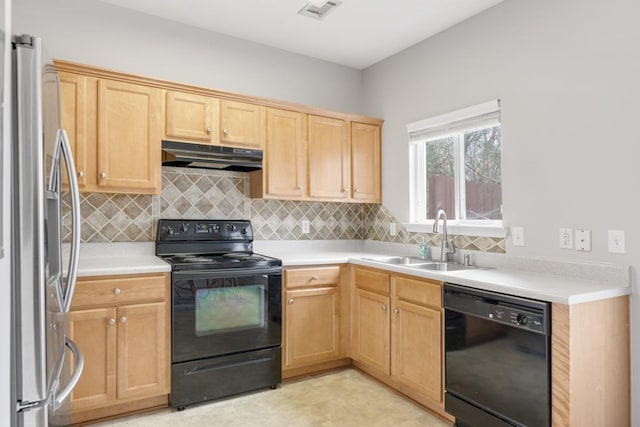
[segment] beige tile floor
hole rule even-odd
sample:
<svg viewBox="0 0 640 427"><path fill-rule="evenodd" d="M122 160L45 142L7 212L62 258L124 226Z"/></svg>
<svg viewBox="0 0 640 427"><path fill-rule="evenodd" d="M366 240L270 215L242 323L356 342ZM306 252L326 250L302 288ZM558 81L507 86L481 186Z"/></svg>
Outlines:
<svg viewBox="0 0 640 427"><path fill-rule="evenodd" d="M165 427L198 426L243 427L247 426L268 427L381 427L389 426L400 427L451 427L449 424L434 416L416 404L394 392L378 382L353 369L334 372L284 384L275 390L267 390L222 401L206 403L192 406L181 412L165 409L134 416L98 423L93 426L108 427L132 426L141 427Z"/></svg>

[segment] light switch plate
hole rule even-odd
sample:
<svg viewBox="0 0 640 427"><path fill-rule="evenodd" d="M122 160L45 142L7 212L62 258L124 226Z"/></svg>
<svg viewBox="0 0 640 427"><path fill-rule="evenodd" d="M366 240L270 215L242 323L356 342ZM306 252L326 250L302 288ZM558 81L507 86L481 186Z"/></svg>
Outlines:
<svg viewBox="0 0 640 427"><path fill-rule="evenodd" d="M523 227L511 227L512 238L512 242L513 246L525 246L524 229Z"/></svg>
<svg viewBox="0 0 640 427"><path fill-rule="evenodd" d="M301 225L301 230L302 234L308 234L310 231L310 224L309 220L302 220Z"/></svg>
<svg viewBox="0 0 640 427"><path fill-rule="evenodd" d="M581 251L591 251L591 231L586 229L577 229L575 235L575 244L576 250Z"/></svg>
<svg viewBox="0 0 640 427"><path fill-rule="evenodd" d="M393 237L397 235L397 230L396 225L394 222L390 222L389 225L389 234L392 238Z"/></svg>
<svg viewBox="0 0 640 427"><path fill-rule="evenodd" d="M608 230L608 253L617 253L622 254L626 253L625 240L625 232L622 230Z"/></svg>

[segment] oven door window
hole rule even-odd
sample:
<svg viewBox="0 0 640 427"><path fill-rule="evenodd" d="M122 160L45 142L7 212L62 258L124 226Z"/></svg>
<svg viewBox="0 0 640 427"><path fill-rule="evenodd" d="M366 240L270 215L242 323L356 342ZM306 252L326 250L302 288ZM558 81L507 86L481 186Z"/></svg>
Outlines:
<svg viewBox="0 0 640 427"><path fill-rule="evenodd" d="M196 289L195 318L195 334L199 336L236 331L254 328L263 328L265 323L266 303L266 295L265 286L260 284L240 286L236 278L229 279L212 279L211 287Z"/></svg>
<svg viewBox="0 0 640 427"><path fill-rule="evenodd" d="M281 271L271 272L232 272L226 271L172 273L172 362L178 362L278 346L281 340Z"/></svg>

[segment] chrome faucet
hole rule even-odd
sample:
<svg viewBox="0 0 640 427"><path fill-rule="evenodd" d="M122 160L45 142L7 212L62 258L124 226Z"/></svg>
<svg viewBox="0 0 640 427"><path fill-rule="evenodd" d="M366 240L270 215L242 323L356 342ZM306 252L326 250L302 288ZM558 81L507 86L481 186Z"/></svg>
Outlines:
<svg viewBox="0 0 640 427"><path fill-rule="evenodd" d="M456 249L454 243L448 241L447 228L447 219L446 214L444 210L440 209L437 213L434 223L433 230L434 233L438 233L438 223L441 217L443 222L442 231L441 256L441 262L448 262L448 258L449 254L455 253Z"/></svg>

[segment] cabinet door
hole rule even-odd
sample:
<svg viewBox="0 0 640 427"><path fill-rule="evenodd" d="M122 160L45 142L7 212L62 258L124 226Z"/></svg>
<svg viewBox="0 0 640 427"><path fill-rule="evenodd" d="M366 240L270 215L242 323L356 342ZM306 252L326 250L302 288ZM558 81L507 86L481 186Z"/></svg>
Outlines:
<svg viewBox="0 0 640 427"><path fill-rule="evenodd" d="M351 148L352 170L352 198L358 201L380 203L381 199L381 167L380 126L353 122L352 125Z"/></svg>
<svg viewBox="0 0 640 427"><path fill-rule="evenodd" d="M328 288L303 289L286 292L285 349L285 367L288 368L337 359L339 355L340 330L339 325L339 298L338 289L334 287Z"/></svg>
<svg viewBox="0 0 640 427"><path fill-rule="evenodd" d="M423 394L435 402L440 403L442 399L442 347L441 332L442 324L440 311L401 301L397 301L392 316L393 321L392 342L393 355L392 360L392 374L397 380Z"/></svg>
<svg viewBox="0 0 640 427"><path fill-rule="evenodd" d="M104 191L146 193L160 193L161 132L161 89L107 80L99 80L98 85L98 186Z"/></svg>
<svg viewBox="0 0 640 427"><path fill-rule="evenodd" d="M79 75L66 73L60 73L60 86L61 120L63 129L67 132L75 163L79 188L83 190L86 184L87 160L87 147L88 143L87 138L87 102L86 83L87 77ZM65 172L62 177L64 185L68 183L68 179Z"/></svg>
<svg viewBox="0 0 640 427"><path fill-rule="evenodd" d="M166 99L166 135L169 139L173 138L182 139L195 142L214 143L219 143L219 100L214 98L199 95L167 90Z"/></svg>
<svg viewBox="0 0 640 427"><path fill-rule="evenodd" d="M306 162L304 138L304 114L295 112L268 108L267 113L267 138L265 148L264 174L265 196L293 199L303 198L306 193Z"/></svg>
<svg viewBox="0 0 640 427"><path fill-rule="evenodd" d="M308 115L308 163L309 185L309 197L328 200L341 200L348 199L350 194L349 184L350 180L349 173L349 144L346 121L319 116Z"/></svg>
<svg viewBox="0 0 640 427"><path fill-rule="evenodd" d="M117 337L118 355L118 382L117 393L118 399L125 399L165 394L169 392L169 371L170 367L168 333L169 325L167 321L166 303L151 303L118 307L117 312L118 333Z"/></svg>
<svg viewBox="0 0 640 427"><path fill-rule="evenodd" d="M357 361L386 375L390 375L390 336L389 297L358 289L355 289L352 318L352 358Z"/></svg>
<svg viewBox="0 0 640 427"><path fill-rule="evenodd" d="M77 345L84 356L84 368L78 384L71 394L71 405L74 412L103 406L116 400L116 327L115 323L116 309L112 308L93 309L73 311L69 312L68 319L69 336Z"/></svg>
<svg viewBox="0 0 640 427"><path fill-rule="evenodd" d="M220 123L221 131L220 140L223 145L227 145L258 149L262 148L264 128L264 107L252 104L225 100L220 101Z"/></svg>

